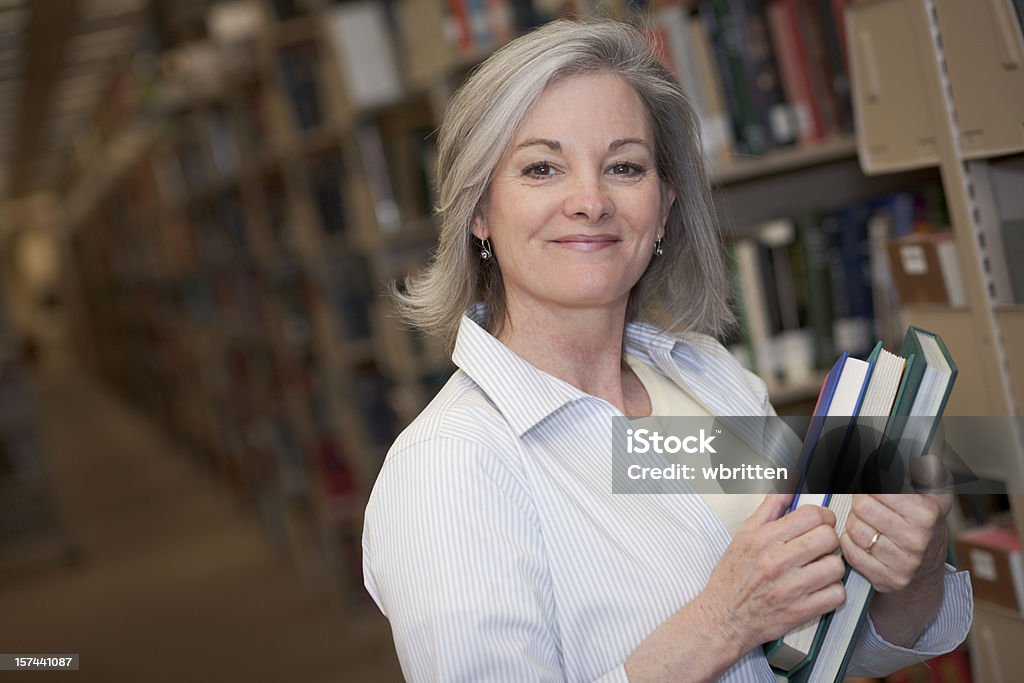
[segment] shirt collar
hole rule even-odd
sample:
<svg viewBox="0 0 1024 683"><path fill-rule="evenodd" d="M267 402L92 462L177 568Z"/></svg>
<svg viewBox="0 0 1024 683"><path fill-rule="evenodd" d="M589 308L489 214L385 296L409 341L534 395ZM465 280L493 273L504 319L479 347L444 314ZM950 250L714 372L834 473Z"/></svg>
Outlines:
<svg viewBox="0 0 1024 683"><path fill-rule="evenodd" d="M520 437L546 418L571 402L592 397L569 384L537 368L520 357L484 329L485 309L478 303L462 317L452 359L486 394ZM626 325L626 348L646 363L658 367L667 358L700 371L703 364L698 351L689 344L647 323L636 322Z"/></svg>

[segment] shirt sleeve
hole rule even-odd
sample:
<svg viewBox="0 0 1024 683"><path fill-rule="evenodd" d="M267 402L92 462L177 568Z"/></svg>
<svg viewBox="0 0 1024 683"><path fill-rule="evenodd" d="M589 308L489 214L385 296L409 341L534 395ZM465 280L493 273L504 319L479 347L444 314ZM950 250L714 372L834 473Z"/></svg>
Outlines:
<svg viewBox="0 0 1024 683"><path fill-rule="evenodd" d="M484 446L451 439L433 439L390 456L377 481L366 513L363 540L364 579L368 590L390 622L404 677L410 681L560 681L565 680L544 545L532 503L520 478ZM607 674L602 681L627 681L621 666Z"/></svg>
<svg viewBox="0 0 1024 683"><path fill-rule="evenodd" d="M880 636L869 616L852 658L849 675L882 677L927 659L953 650L965 640L973 620L973 595L967 571L957 571L947 564L947 573L944 579L944 596L942 605L938 613L912 648L906 648L890 643Z"/></svg>

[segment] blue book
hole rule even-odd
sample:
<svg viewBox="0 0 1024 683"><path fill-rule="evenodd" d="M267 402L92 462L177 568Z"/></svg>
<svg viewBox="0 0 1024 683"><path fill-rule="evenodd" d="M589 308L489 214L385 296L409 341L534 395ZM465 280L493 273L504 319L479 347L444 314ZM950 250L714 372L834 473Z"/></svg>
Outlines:
<svg viewBox="0 0 1024 683"><path fill-rule="evenodd" d="M860 408L880 346L879 344L867 361L850 358L848 353L844 352L827 375L818 398L811 423L805 436L800 456L801 480L789 511L804 505L817 505L835 508L838 532L849 512L850 496L833 497L830 492L818 490L823 482L831 480L830 474L834 469L834 461L841 458L849 442L855 417ZM791 674L806 665L813 657L823 639L830 615L823 615L812 619L766 647L766 655L770 664L775 671L785 674ZM822 437L827 435L831 441L841 439L841 447L835 459L823 452ZM838 418L841 434L829 435L825 428L832 417L831 426L835 426ZM808 481L816 483L808 491Z"/></svg>

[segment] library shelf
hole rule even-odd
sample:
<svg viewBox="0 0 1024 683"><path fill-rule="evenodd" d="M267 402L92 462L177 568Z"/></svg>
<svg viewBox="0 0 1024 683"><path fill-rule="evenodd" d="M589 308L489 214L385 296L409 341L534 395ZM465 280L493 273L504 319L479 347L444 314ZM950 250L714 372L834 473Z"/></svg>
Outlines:
<svg viewBox="0 0 1024 683"><path fill-rule="evenodd" d="M744 182L757 181L773 175L781 174L836 162L850 160L856 158L856 138L851 134L837 134L817 143L774 149L760 157L733 157L718 163L713 160L709 160L710 178L712 185L721 187Z"/></svg>
<svg viewBox="0 0 1024 683"><path fill-rule="evenodd" d="M1024 34L1011 2L1001 0L967 4L953 0L873 0L848 3L846 15L851 44L851 66L860 160L871 174L923 163L936 165L941 175L967 297L967 307L959 310L908 306L905 318L941 334L961 370L946 412L951 415L1020 416L1024 403L1024 370L1020 359L1024 341L1024 306L1013 304L1008 271L1021 266L1008 262L1001 231L1020 217L1019 162L1005 156L1024 150L1024 83L1019 63L1024 52ZM970 642L974 680L1016 680L1024 676L1018 651L1024 628L1021 614L978 602ZM995 449L972 443L996 464L988 469L1005 484L1018 535L1024 534L1024 497L1018 493L1024 486L1024 438L1018 421Z"/></svg>

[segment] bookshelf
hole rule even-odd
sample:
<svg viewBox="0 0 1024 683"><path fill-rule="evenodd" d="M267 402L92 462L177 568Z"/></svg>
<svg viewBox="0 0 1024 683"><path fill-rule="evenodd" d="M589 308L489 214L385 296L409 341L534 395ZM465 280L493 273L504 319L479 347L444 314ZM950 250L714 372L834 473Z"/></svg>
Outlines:
<svg viewBox="0 0 1024 683"><path fill-rule="evenodd" d="M434 241L432 137L450 95L471 68L516 31L466 36L450 9L431 0L402 0L383 26L377 0L338 4L320 0L257 0L255 30L226 42L203 41L201 72L155 70L142 74L135 100L93 138L81 142L66 196L65 230L85 314L81 337L97 371L148 410L208 468L258 510L272 540L312 575L328 578L356 601L361 592L358 537L364 503L390 441L423 408L453 369L439 346L399 326L382 295L385 284L423 265ZM946 179L938 163L915 165L889 174L865 175L857 159L862 137L837 119L812 140L794 140L740 159L716 149L711 166L718 210L738 238L748 237L764 221L806 212L831 212L870 197ZM395 65L366 82L353 81L350 53L340 48L332 27L337 12L354 12L374 54L391 54ZM770 384L772 400L781 407L814 401L821 377L812 371L796 382ZM174 64L188 64L193 44L169 42ZM698 26L700 1L691 3L698 15L683 14L688 31ZM701 105L706 117L726 115L711 100ZM715 67L705 54L702 69Z"/></svg>
<svg viewBox="0 0 1024 683"><path fill-rule="evenodd" d="M51 564L58 565L72 563L76 558L76 550L67 533L58 507L53 485L45 440L39 423L36 384L32 375L32 364L39 362L26 349L26 341L9 321L7 290L11 275L7 272L0 280L0 573L31 570ZM28 211L24 211L23 223L28 223Z"/></svg>
<svg viewBox="0 0 1024 683"><path fill-rule="evenodd" d="M778 150L766 157L735 157L721 160L717 163L713 162L710 171L711 183L720 188L747 181L764 179L769 176L813 168L834 162L850 160L856 158L856 138L851 134L837 134L816 144Z"/></svg>
<svg viewBox="0 0 1024 683"><path fill-rule="evenodd" d="M967 307L956 309L931 306L910 307L906 312L907 321L934 329L943 336L960 365L960 375L946 412L952 415L1023 415L1024 397L1021 351L1024 346L1024 321L1019 290L1014 285L1022 264L1011 249L1020 236L1021 196L1024 162L1024 73L1020 68L1024 40L1013 3L1002 0L967 5L953 0L863 0L850 5L847 14L858 127L858 153L867 173L881 173L910 167L933 166L939 170L946 195L967 295ZM1024 672L1016 645L1024 638L1024 616L979 601L970 643L976 680L1017 680ZM1018 535L1024 533L1024 499L1019 493L1024 482L1024 442L1018 424L1007 427L1008 434L990 434L991 444L975 443L971 447L995 454L994 477L1006 483ZM907 103L908 83L921 90ZM907 73L889 72L890 65Z"/></svg>

